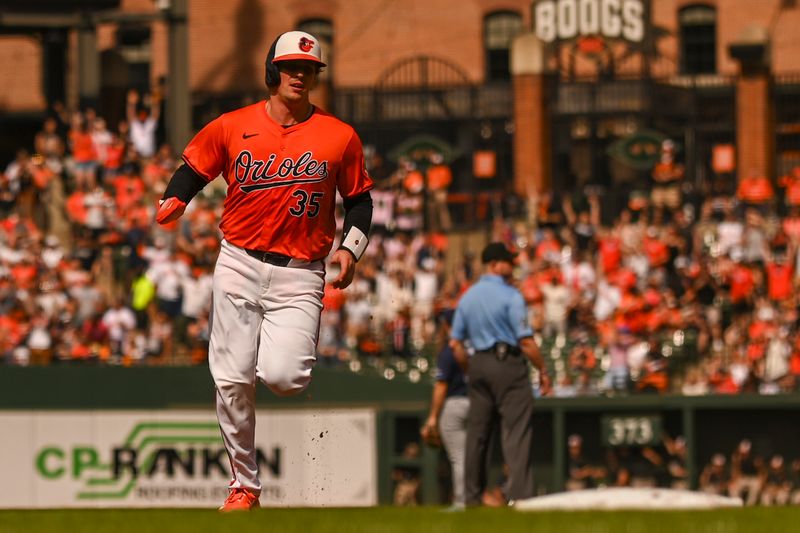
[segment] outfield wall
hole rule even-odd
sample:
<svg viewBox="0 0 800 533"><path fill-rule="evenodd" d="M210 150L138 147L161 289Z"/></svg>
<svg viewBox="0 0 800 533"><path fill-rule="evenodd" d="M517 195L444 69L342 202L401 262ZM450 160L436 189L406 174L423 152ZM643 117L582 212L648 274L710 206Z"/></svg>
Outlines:
<svg viewBox="0 0 800 533"><path fill-rule="evenodd" d="M219 440L213 409L214 388L207 367L51 367L35 368L1 367L0 382L0 476L23 481L22 496L0 491L0 507L131 506L177 505L206 506L218 504L227 480L227 472L218 467ZM440 504L443 453L420 444L418 431L427 413L431 385L318 368L307 392L294 398L278 398L260 387L257 400L265 504L339 506L390 503L398 480L408 474L421 477L420 501ZM539 493L563 490L566 471L566 439L571 433L581 434L589 460L600 460L609 446L636 446L660 441L661 435L684 435L689 447L688 466L694 483L701 467L714 452L729 454L743 437L751 439L756 452L764 456L781 453L788 459L800 456L800 395L719 397L641 396L536 400L534 451ZM126 443L139 427L149 428L149 448L134 458ZM79 497L106 485L108 493L128 491L123 498ZM135 466L138 480L130 483ZM210 439L198 444L190 438ZM280 464L275 475L276 456Z"/></svg>
<svg viewBox="0 0 800 533"><path fill-rule="evenodd" d="M231 479L228 459L213 411L167 410L153 411L0 411L0 425L4 434L0 464L3 479L15 481L0 486L0 507L21 508L122 507L217 507L227 496L227 483ZM256 432L257 456L262 482L261 503L270 506L371 506L377 504L377 466L375 440L375 409L362 408L327 410L259 410Z"/></svg>

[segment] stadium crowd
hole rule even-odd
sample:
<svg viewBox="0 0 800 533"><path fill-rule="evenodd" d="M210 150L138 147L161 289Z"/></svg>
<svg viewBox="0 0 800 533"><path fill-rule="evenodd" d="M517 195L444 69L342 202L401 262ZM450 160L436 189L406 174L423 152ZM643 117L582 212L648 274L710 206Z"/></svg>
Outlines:
<svg viewBox="0 0 800 533"><path fill-rule="evenodd" d="M561 396L670 391L689 395L749 393L771 394L798 390L800 371L800 301L797 290L800 231L800 167L793 170L774 187L768 179L751 174L738 182L732 176L720 176L701 187L688 183L668 141L646 192L634 191L620 209L612 209L604 191L590 187L563 198L546 193L529 202L522 218L496 211L483 236L518 249L517 279L529 305L531 320L556 381L555 394ZM92 109L71 112L55 107L30 146L21 150L0 176L0 361L11 365L72 364L200 364L206 360L212 267L220 244L216 226L225 184L218 179L192 201L186 216L165 229L153 223L156 204L179 160L171 146L158 143L159 96L129 92L126 119L112 130ZM438 317L456 304L459 296L481 273L473 255L448 259L451 221L447 211L446 191L451 179L445 160L434 151L411 154L392 167L370 148L366 149L368 167L376 179L374 227L366 257L360 262L353 285L344 291L326 288L319 345L320 364L358 370L379 361L403 371L436 353Z"/></svg>
<svg viewBox="0 0 800 533"><path fill-rule="evenodd" d="M605 460L591 460L583 451L583 437L573 433L568 440L568 469L566 487L570 491L607 486L628 487L665 487L680 490L688 490L690 486L687 463L687 446L683 437L672 438L665 435L662 445L637 448L607 448ZM741 498L748 505L800 505L800 458L786 459L780 454L773 454L767 459L755 451L750 439L742 439L730 454L714 453L700 469L698 490L711 494Z"/></svg>

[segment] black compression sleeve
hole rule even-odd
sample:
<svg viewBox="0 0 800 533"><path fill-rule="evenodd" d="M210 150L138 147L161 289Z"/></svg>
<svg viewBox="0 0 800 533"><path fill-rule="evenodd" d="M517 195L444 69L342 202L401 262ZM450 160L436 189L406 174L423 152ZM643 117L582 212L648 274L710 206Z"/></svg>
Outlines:
<svg viewBox="0 0 800 533"><path fill-rule="evenodd" d="M373 209L373 204L370 192L368 191L357 196L343 200L345 215L343 226L343 234L346 236L351 227L356 227L365 235L369 235Z"/></svg>
<svg viewBox="0 0 800 533"><path fill-rule="evenodd" d="M203 189L208 182L187 165L183 163L176 171L169 182L163 195L162 199L166 199L172 197L176 197L188 204L199 191Z"/></svg>

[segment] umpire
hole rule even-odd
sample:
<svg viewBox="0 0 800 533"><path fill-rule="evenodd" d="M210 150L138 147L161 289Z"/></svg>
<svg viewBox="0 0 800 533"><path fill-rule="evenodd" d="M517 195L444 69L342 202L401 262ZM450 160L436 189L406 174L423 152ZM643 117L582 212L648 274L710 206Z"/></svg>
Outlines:
<svg viewBox="0 0 800 533"><path fill-rule="evenodd" d="M457 307L451 333L451 344L457 360L468 372L470 408L467 423L467 436L465 470L465 499L468 506L479 505L487 482L486 459L493 426L499 417L504 458L509 472L505 494L510 501L533 497L532 438L533 396L526 359L539 371L542 394L549 392L550 380L527 318L527 309L522 295L511 283L515 256L503 243L495 242L486 246L481 255L486 273L462 297ZM469 358L464 344L468 341L475 351Z"/></svg>

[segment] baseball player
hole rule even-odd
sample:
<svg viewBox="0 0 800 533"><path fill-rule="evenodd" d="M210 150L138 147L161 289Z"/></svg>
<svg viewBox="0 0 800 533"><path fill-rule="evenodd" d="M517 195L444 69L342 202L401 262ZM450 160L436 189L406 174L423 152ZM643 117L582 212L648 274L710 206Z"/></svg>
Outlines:
<svg viewBox="0 0 800 533"><path fill-rule="evenodd" d="M183 152L183 165L175 172L164 194L156 219L163 225L180 217L189 201L209 182L222 173L228 187L220 227L223 238L213 277L213 287L209 363L216 389L216 412L233 472L229 495L220 511L245 510L258 506L261 487L258 475L254 437L255 421L254 403L256 379L263 381L277 395L296 395L308 386L315 357L325 277L324 260L332 248L336 227L334 216L336 191L343 197L345 213L342 242L330 260L340 271L331 284L338 289L351 284L356 263L365 251L372 213L371 189L373 184L365 169L361 141L352 128L309 102L309 93L316 84L323 64L319 39L305 32L291 31L278 36L267 54L265 79L270 99L226 113L209 123L191 141Z"/></svg>
<svg viewBox="0 0 800 533"><path fill-rule="evenodd" d="M445 344L440 352L437 360L436 381L433 390L429 415L420 432L425 441L434 445L443 444L451 465L453 492L453 504L448 511L459 511L465 507L464 474L467 427L467 415L469 411L469 401L466 380L449 344ZM442 334L449 338L454 311L448 310L441 315L441 323Z"/></svg>

